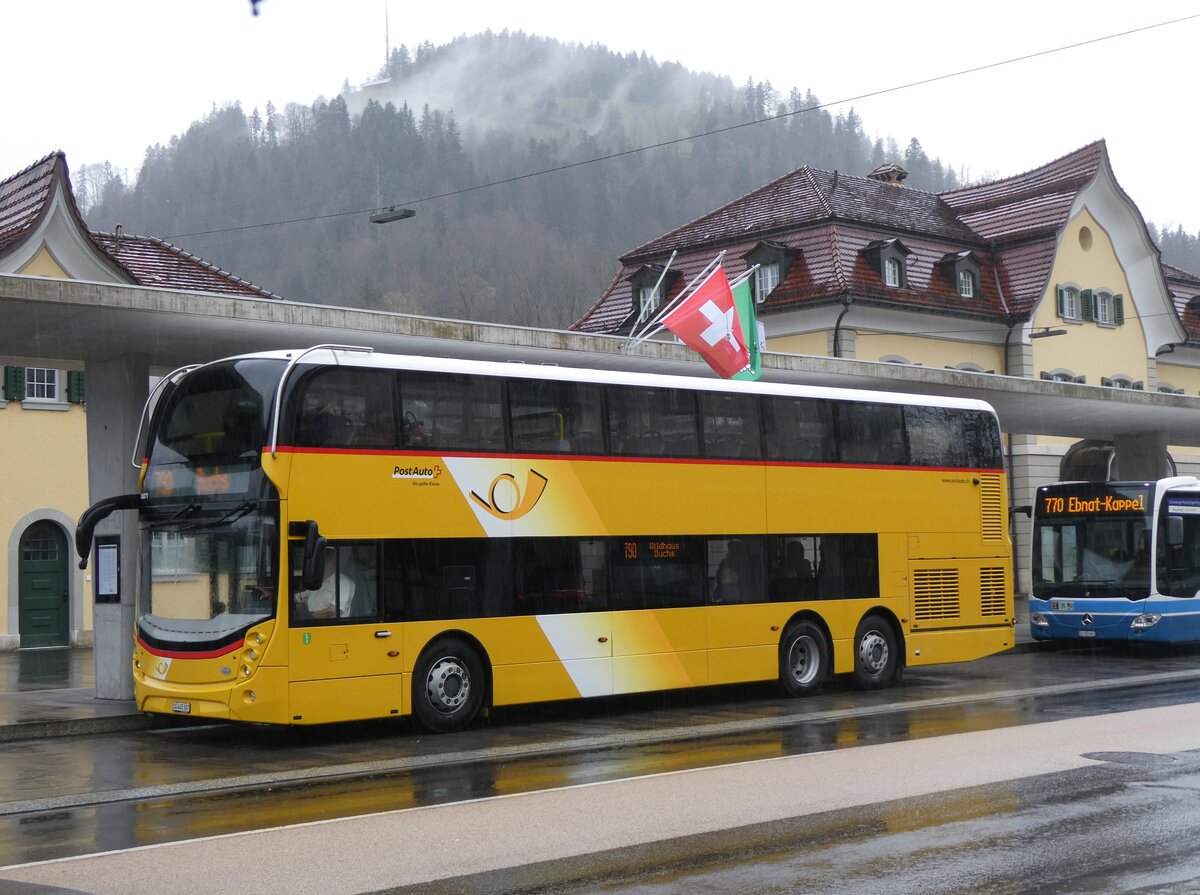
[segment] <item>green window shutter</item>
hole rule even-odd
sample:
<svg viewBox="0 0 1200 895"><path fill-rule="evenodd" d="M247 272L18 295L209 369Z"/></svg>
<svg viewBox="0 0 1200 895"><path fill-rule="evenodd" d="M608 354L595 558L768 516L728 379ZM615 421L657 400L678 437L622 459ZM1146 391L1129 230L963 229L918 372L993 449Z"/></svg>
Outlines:
<svg viewBox="0 0 1200 895"><path fill-rule="evenodd" d="M82 371L67 371L67 398L70 403L81 404L86 403L85 373Z"/></svg>
<svg viewBox="0 0 1200 895"><path fill-rule="evenodd" d="M1081 316L1084 321L1091 321L1095 319L1095 296L1093 290L1081 290L1080 297L1081 306L1080 310Z"/></svg>
<svg viewBox="0 0 1200 895"><path fill-rule="evenodd" d="M1104 387L1113 387L1113 380L1108 377L1101 377L1101 385Z"/></svg>
<svg viewBox="0 0 1200 895"><path fill-rule="evenodd" d="M1040 371L1040 379L1046 381L1053 381L1054 377L1050 372L1046 371Z"/></svg>
<svg viewBox="0 0 1200 895"><path fill-rule="evenodd" d="M1123 295L1117 294L1112 296L1113 308L1113 321L1115 325L1119 326L1124 324Z"/></svg>
<svg viewBox="0 0 1200 895"><path fill-rule="evenodd" d="M17 401L23 401L25 397L25 367L11 366L4 366L4 373L3 396L6 400Z"/></svg>
<svg viewBox="0 0 1200 895"><path fill-rule="evenodd" d="M1135 390L1145 390L1145 386L1144 381L1136 381L1132 383L1131 389Z"/></svg>
<svg viewBox="0 0 1200 895"><path fill-rule="evenodd" d="M1073 381L1078 384L1086 384L1087 379L1085 375L1078 375L1080 376L1075 376Z"/></svg>
<svg viewBox="0 0 1200 895"><path fill-rule="evenodd" d="M1066 293L1064 288L1060 286L1057 289L1057 312L1059 317L1065 319L1066 317Z"/></svg>

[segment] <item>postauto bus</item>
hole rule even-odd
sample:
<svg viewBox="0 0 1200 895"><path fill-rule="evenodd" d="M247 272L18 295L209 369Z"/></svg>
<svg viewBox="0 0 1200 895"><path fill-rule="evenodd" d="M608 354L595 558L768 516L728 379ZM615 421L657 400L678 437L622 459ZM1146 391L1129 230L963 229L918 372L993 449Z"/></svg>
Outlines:
<svg viewBox="0 0 1200 895"><path fill-rule="evenodd" d="M1200 481L1193 477L1173 477L1152 481L1054 484L1038 488L1034 510L1032 571L1034 588L1030 600L1031 633L1035 639L1101 639L1127 641L1182 642L1200 640Z"/></svg>
<svg viewBox="0 0 1200 895"><path fill-rule="evenodd" d="M885 686L905 665L962 662L1010 647L1014 621L1005 484L997 419L988 405L974 401L554 367L384 355L367 350L320 346L224 359L169 375L148 404L139 493L101 501L81 518L76 545L85 557L95 523L114 509L137 510L143 531L133 677L142 711L285 724L309 724L412 714L435 731L459 729L490 706L773 679L795 696L815 691L833 674L850 674L865 688Z"/></svg>

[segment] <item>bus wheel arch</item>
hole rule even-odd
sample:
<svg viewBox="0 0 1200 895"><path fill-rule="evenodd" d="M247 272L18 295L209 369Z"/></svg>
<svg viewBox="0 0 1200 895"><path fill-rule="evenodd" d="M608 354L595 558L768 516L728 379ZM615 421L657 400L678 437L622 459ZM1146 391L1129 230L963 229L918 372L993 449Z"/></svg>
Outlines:
<svg viewBox="0 0 1200 895"><path fill-rule="evenodd" d="M487 653L477 639L461 631L448 631L431 640L420 652L414 665L412 681L412 699L413 713L422 725L436 733L455 732L468 726L491 702L491 667Z"/></svg>
<svg viewBox="0 0 1200 895"><path fill-rule="evenodd" d="M854 664L853 676L857 685L862 689L877 689L888 686L898 678L904 665L905 647L901 626L895 616L889 611L881 607L875 607L864 614L856 629L853 642Z"/></svg>
<svg viewBox="0 0 1200 895"><path fill-rule="evenodd" d="M779 646L779 679L784 689L790 696L797 697L817 693L832 675L832 643L828 629L821 617L812 612L800 612L792 617L784 629Z"/></svg>

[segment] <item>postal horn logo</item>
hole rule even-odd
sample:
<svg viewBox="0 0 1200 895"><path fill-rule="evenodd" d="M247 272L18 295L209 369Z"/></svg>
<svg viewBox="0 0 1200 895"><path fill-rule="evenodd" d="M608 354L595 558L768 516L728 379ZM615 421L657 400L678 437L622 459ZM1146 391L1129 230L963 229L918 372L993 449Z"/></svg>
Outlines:
<svg viewBox="0 0 1200 895"><path fill-rule="evenodd" d="M489 487L487 500L474 491L469 492L471 499L482 508L496 518L509 521L521 518L529 513L539 501L548 483L548 479L537 471L530 469L528 473L525 488L521 488L512 474L504 473L496 476ZM503 484L507 486L501 490L511 490L516 500L498 500L497 490Z"/></svg>

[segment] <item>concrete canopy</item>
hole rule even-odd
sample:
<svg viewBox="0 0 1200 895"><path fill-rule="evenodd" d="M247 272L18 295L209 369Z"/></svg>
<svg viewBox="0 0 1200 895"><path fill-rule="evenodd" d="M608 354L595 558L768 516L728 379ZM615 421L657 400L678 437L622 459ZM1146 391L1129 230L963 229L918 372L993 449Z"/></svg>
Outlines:
<svg viewBox="0 0 1200 895"><path fill-rule="evenodd" d="M41 366L53 361L106 362L129 354L143 357L156 372L244 352L327 343L360 344L391 352L711 376L709 369L688 348L667 342L645 342L626 352L624 338L560 331L435 319L357 309L141 287L0 274L0 356ZM1200 446L1200 397L1133 391L933 368L797 355L766 354L763 361L763 378L769 381L973 397L992 403L1005 432L1106 439L1116 436L1165 435L1170 444Z"/></svg>

